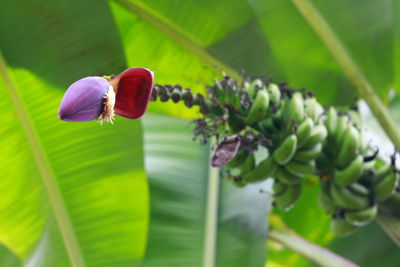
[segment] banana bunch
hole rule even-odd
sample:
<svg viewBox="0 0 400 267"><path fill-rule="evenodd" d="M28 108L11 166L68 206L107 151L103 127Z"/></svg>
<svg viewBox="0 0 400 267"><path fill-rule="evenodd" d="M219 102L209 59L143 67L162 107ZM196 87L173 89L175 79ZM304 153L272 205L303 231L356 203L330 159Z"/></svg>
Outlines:
<svg viewBox="0 0 400 267"><path fill-rule="evenodd" d="M399 182L399 173L395 166L394 155L390 163L386 163L378 157L378 152L363 141L363 133L360 129L360 120L357 112L353 110L339 111L332 107L324 109L312 94L301 91L288 89L285 84L274 84L261 79L249 79L240 84L226 76L212 86L207 87L208 95L194 94L188 89L184 89L179 85L155 85L151 100L182 102L188 107L198 106L203 118L194 121L195 127L194 132L195 138L202 137L202 143L206 143L209 138L223 139L215 149L211 162L212 166L220 168L223 177L239 187L243 187L250 183L257 183L269 178L274 180L273 189L274 202L279 209L288 210L295 204L301 194L302 178L312 175L317 175L321 178L318 200L323 210L332 216L331 229L336 235L345 235L370 222L376 217L380 202L399 199L400 195L395 193L400 191Z"/></svg>
<svg viewBox="0 0 400 267"><path fill-rule="evenodd" d="M376 159L377 152L372 156L366 156L372 150L363 142L362 133L354 117L342 112L337 112L334 107L330 107L327 111L324 123L328 132L328 135L325 141L320 155L317 160L317 167L322 178L319 195L319 202L321 207L328 213L332 214L331 229L336 235L345 235L350 233L357 228L367 224L373 220L376 216L378 211L378 202L383 201L390 197L394 192L398 184L398 174L393 162L392 164L384 163ZM382 165L380 166L377 170L377 165Z"/></svg>
<svg viewBox="0 0 400 267"><path fill-rule="evenodd" d="M245 124L254 131L269 138L272 144L268 148L269 156L257 163L252 154L247 154L243 151L239 150L238 154L224 167L229 178L236 186L243 186L247 184L262 181L268 178L273 178L275 182L275 189L274 197L276 205L285 210L293 206L300 196L302 177L315 174L316 168L315 160L321 153L324 141L328 134L327 130L323 122L324 109L313 97L298 91L289 90L272 83L267 86L258 80L248 85L249 96L254 98L244 120Z"/></svg>

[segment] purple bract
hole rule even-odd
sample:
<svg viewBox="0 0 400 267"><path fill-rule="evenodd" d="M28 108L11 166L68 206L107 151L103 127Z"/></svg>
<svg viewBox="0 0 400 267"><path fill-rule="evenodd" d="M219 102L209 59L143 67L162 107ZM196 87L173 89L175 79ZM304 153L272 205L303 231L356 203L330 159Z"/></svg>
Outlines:
<svg viewBox="0 0 400 267"><path fill-rule="evenodd" d="M75 82L68 88L61 102L58 115L61 120L75 122L83 122L97 119L103 113L105 97L109 89L110 85L108 81L101 77L86 77Z"/></svg>

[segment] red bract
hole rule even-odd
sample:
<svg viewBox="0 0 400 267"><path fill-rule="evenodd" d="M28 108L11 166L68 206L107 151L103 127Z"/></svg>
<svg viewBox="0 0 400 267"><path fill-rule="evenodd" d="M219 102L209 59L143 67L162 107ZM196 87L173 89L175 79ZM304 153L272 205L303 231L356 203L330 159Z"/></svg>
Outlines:
<svg viewBox="0 0 400 267"><path fill-rule="evenodd" d="M116 100L114 109L116 114L123 117L131 119L138 119L145 113L152 91L154 83L154 79L153 72L144 68L136 67L134 68L130 68L113 78L110 82L116 90Z"/></svg>

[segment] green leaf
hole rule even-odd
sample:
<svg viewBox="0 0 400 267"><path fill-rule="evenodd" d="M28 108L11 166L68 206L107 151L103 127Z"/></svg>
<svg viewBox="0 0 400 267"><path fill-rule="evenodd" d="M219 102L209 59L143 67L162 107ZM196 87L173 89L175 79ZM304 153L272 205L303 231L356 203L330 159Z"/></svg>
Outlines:
<svg viewBox="0 0 400 267"><path fill-rule="evenodd" d="M151 204L151 215L149 241L144 266L262 266L265 258L266 218L267 206L269 199L267 195L258 192L264 185L251 185L244 188L236 188L225 180L220 180L216 175L216 170L209 171L209 146L202 146L192 141L192 134L188 121L157 115L146 114L144 121L146 164L150 180Z"/></svg>
<svg viewBox="0 0 400 267"><path fill-rule="evenodd" d="M139 122L118 119L115 125L100 125L95 122L79 123L66 123L57 119L57 110L63 94L71 82L86 75L92 75L121 71L125 63L107 3L94 1L76 1L65 3L61 1L23 1L4 1L0 10L0 32L2 37L0 45L0 119L3 124L0 130L0 183L2 208L0 212L0 240L25 264L37 266L131 266L139 263L144 253L147 235L148 213L148 192L143 160L141 126Z"/></svg>
<svg viewBox="0 0 400 267"><path fill-rule="evenodd" d="M386 97L394 79L393 60L393 18L390 0L380 1L369 1L343 0L330 2L318 0L311 1L317 14L303 13L303 7L310 1L287 1L281 0L273 2L257 0L252 2L261 24L270 42L272 49L278 58L285 71L290 83L300 83L312 90L317 90L319 96L327 102L330 93L324 90L332 89L348 90L355 87L349 84L346 77L347 71L340 61L336 62L337 56L333 50L338 49L343 49L380 95L382 97ZM339 43L328 40L308 22L314 15L319 16L325 20L329 29Z"/></svg>
<svg viewBox="0 0 400 267"><path fill-rule="evenodd" d="M374 222L357 230L355 233L349 236L337 238L329 244L328 248L337 253L351 260L361 266L371 267L390 266L396 266L400 260L399 249L387 235L383 231L376 222Z"/></svg>
<svg viewBox="0 0 400 267"><path fill-rule="evenodd" d="M21 267L23 266L21 262L17 256L5 246L0 244L0 266L17 267Z"/></svg>

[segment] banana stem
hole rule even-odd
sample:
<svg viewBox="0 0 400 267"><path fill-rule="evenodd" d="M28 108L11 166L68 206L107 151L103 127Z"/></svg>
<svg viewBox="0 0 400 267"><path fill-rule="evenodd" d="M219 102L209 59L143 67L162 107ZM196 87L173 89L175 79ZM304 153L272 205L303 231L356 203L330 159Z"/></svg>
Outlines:
<svg viewBox="0 0 400 267"><path fill-rule="evenodd" d="M346 259L336 254L329 250L319 246L299 236L291 231L286 231L270 230L268 237L269 239L279 243L287 248L296 252L307 258L320 266L325 267L356 267L357 265Z"/></svg>
<svg viewBox="0 0 400 267"><path fill-rule="evenodd" d="M400 134L395 122L387 108L374 92L374 89L370 83L351 56L349 55L344 46L336 36L328 24L309 0L291 0L295 6L314 30L325 45L342 68L344 73L355 86L360 94L364 99L385 131L396 147L398 149L400 149Z"/></svg>

